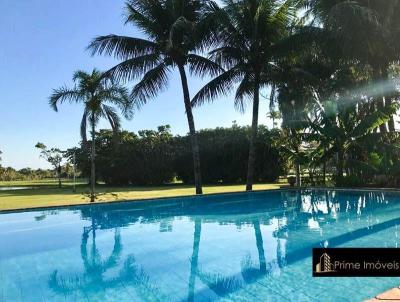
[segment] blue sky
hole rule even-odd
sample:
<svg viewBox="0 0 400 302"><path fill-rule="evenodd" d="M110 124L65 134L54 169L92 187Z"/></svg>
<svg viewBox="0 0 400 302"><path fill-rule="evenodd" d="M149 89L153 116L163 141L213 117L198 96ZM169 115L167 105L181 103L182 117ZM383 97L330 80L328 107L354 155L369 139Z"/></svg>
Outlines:
<svg viewBox="0 0 400 302"><path fill-rule="evenodd" d="M105 70L117 63L113 59L99 56L91 57L85 49L93 37L112 33L136 36L141 36L140 32L132 26L123 26L123 13L124 1L120 0L1 0L0 5L1 16L0 21L0 92L1 113L0 126L0 150L3 151L1 165L14 167L18 169L26 167L39 168L49 167L40 157L34 145L39 141L51 147L56 146L63 149L77 145L79 141L79 128L82 112L82 106L65 104L60 109L58 113L52 111L48 105L48 97L53 89L63 85L71 85L71 78L74 71L80 69L89 71L94 67ZM142 129L155 129L158 125L171 124L173 134L187 134L187 122L184 112L179 75L172 73L168 89L137 112L132 120L123 122L123 129L135 132ZM251 109L243 115L235 111L232 100L233 95L219 99L212 104L193 110L197 129L228 126L235 120L241 125L251 124ZM206 83L207 79L191 78L189 83L192 95ZM259 123L271 125L266 117L268 102L262 99ZM107 123L101 123L100 128L108 127ZM127 83L129 89L133 83Z"/></svg>

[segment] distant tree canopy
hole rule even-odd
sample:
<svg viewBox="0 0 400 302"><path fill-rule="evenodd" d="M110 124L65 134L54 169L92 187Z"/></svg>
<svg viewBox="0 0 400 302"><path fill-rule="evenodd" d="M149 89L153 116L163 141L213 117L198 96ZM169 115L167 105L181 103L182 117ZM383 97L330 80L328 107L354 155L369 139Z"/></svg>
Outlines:
<svg viewBox="0 0 400 302"><path fill-rule="evenodd" d="M11 167L4 167L0 166L0 181L8 181L31 180L36 180L53 178L54 176L54 171L45 169L37 169L25 168L18 170L15 169Z"/></svg>
<svg viewBox="0 0 400 302"><path fill-rule="evenodd" d="M110 184L161 184L170 182L176 179L188 183L194 183L194 178L190 140L190 136L172 136L170 126L159 126L156 131L152 130L142 130L137 134L125 131L118 132L117 138L110 130L100 130L97 134L96 144L97 154L96 163L98 167L98 179ZM208 183L237 183L246 181L246 170L248 155L250 128L235 125L229 128L221 128L202 130L198 132L200 153L203 158L202 173L204 181ZM283 165L277 148L273 146L272 141L279 135L279 131L271 131L264 127L260 127L257 143L257 156L256 181L275 181L280 174L284 173ZM67 150L66 156L71 157L75 151L78 168L85 174L89 175L90 168L87 153L84 148L75 148Z"/></svg>

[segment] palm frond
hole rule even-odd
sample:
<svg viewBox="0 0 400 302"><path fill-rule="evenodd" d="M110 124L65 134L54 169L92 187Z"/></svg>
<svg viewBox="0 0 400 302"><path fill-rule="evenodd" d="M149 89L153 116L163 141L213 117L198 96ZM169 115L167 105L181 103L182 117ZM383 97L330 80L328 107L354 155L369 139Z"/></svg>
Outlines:
<svg viewBox="0 0 400 302"><path fill-rule="evenodd" d="M195 30L196 40L196 48L200 53L204 53L209 49L218 46L219 40L218 35L222 29L222 25L221 20L225 13L223 9L219 7L217 3L213 1L207 1L204 6L202 10L202 17L196 26Z"/></svg>
<svg viewBox="0 0 400 302"><path fill-rule="evenodd" d="M237 110L242 113L245 112L246 107L245 100L247 98L252 98L254 95L254 81L252 81L250 76L247 73L247 76L246 74L238 87L235 94L235 100L234 105L236 109Z"/></svg>
<svg viewBox="0 0 400 302"><path fill-rule="evenodd" d="M167 86L168 82L168 74L169 70L167 65L164 63L162 63L146 73L143 78L139 83L135 85L131 93L130 98L133 105L140 109L143 104L147 103L148 100L154 97Z"/></svg>
<svg viewBox="0 0 400 302"><path fill-rule="evenodd" d="M209 75L209 76L214 77L224 72L224 69L218 64L207 58L194 54L189 54L188 57L189 70L192 75L196 75L202 77Z"/></svg>
<svg viewBox="0 0 400 302"><path fill-rule="evenodd" d="M115 105L121 110L124 117L128 119L131 119L133 115L133 110L131 101L129 95L128 91L125 87L117 85L112 85L114 86L109 87L100 93L99 96L104 100L114 104Z"/></svg>
<svg viewBox="0 0 400 302"><path fill-rule="evenodd" d="M227 69L229 69L238 64L244 61L245 59L243 56L243 54L240 49L235 47L229 46L221 46L223 47L216 48L210 51L210 56L211 60L212 60L223 67Z"/></svg>
<svg viewBox="0 0 400 302"><path fill-rule="evenodd" d="M298 54L303 52L307 49L318 47L322 48L326 53L332 53L332 46L335 40L331 33L320 27L316 26L309 25L298 28L297 27L295 32L286 38L279 41L273 45L271 49L275 55L273 56L276 58L287 58L287 56L293 53L297 53Z"/></svg>
<svg viewBox="0 0 400 302"><path fill-rule="evenodd" d="M105 76L109 76L117 82L122 80L126 81L130 81L135 79L144 74L149 70L157 66L160 62L160 55L155 53L145 55L126 60L118 64L106 72L105 71Z"/></svg>
<svg viewBox="0 0 400 302"><path fill-rule="evenodd" d="M115 58L125 60L136 57L151 54L157 53L158 47L156 43L144 39L136 38L126 36L110 35L105 36L100 36L96 38L89 44L88 48L91 52L92 55L98 54L102 55L103 54L110 56L114 56Z"/></svg>
<svg viewBox="0 0 400 302"><path fill-rule="evenodd" d="M147 14L143 11L143 7L141 10L138 6L139 3L135 3L135 1L131 1L126 3L125 14L124 12L125 18L125 24L131 23L136 26L144 32L153 39L158 37L162 34L163 30L162 25L157 22Z"/></svg>
<svg viewBox="0 0 400 302"><path fill-rule="evenodd" d="M353 27L357 27L357 25L365 26L366 25L372 25L372 27L380 27L379 17L376 11L366 6L362 5L356 1L344 1L336 4L332 6L329 12L327 22L330 26L338 30L348 30Z"/></svg>
<svg viewBox="0 0 400 302"><path fill-rule="evenodd" d="M216 98L222 95L225 95L229 93L230 89L238 79L241 73L239 69L233 68L223 73L212 80L197 92L197 93L192 100L192 106L200 106L206 101L212 102Z"/></svg>
<svg viewBox="0 0 400 302"><path fill-rule="evenodd" d="M120 119L115 109L106 103L115 104L122 112L125 117L129 118L133 116L132 106L127 89L117 83L108 75L94 68L91 73L80 71L75 72L73 76L76 85L74 89L69 89L64 87L54 90L50 98L50 105L57 111L57 104L67 101L74 102L79 101L84 104L84 111L81 122L80 129L83 145L87 145L87 122L89 121L91 126L96 125L102 117L108 119L111 125L114 130L120 128Z"/></svg>
<svg viewBox="0 0 400 302"><path fill-rule="evenodd" d="M87 81L89 80L91 75L88 73L82 70L78 70L74 72L72 79L75 82L79 81L77 82Z"/></svg>
<svg viewBox="0 0 400 302"><path fill-rule="evenodd" d="M113 131L116 132L120 129L121 125L121 122L119 116L116 111L113 107L107 105L103 105L102 108L102 115L106 118L107 118L110 124Z"/></svg>
<svg viewBox="0 0 400 302"><path fill-rule="evenodd" d="M81 101L83 101L84 96L82 92L75 88L74 89L70 89L65 86L58 89L54 89L52 94L49 99L49 103L52 108L57 112L58 110L58 105L66 101L68 101L71 103Z"/></svg>

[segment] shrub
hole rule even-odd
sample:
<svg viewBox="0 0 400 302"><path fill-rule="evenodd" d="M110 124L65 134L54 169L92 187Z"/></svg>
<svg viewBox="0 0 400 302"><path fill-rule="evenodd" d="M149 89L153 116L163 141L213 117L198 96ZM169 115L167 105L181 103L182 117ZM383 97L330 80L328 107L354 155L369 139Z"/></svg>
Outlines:
<svg viewBox="0 0 400 302"><path fill-rule="evenodd" d="M96 178L104 181L108 184L118 185L125 184L161 184L170 182L174 179L174 174L172 162L173 158L173 144L169 126L160 126L157 131L140 131L138 135L126 131L120 132L116 137L111 130L101 130L97 133L96 144ZM67 151L67 154L71 159L73 152L76 152L77 165L85 177L90 175L90 165L88 152L83 148L75 148Z"/></svg>
<svg viewBox="0 0 400 302"><path fill-rule="evenodd" d="M206 183L240 183L246 180L249 145L250 128L234 125L229 128L219 128L202 130L198 132L198 138L200 149L202 180ZM277 148L272 146L272 141L278 138L279 132L275 131L271 131L261 125L256 144L256 157L255 182L267 182L275 181L283 171L283 164ZM180 179L185 183L194 183L193 170L193 165L189 137L188 136L175 138L175 151L174 169L177 174L178 179Z"/></svg>
<svg viewBox="0 0 400 302"><path fill-rule="evenodd" d="M335 183L337 187L359 187L364 185L364 183L362 180L362 179L355 175L347 175L349 176L338 177L335 179Z"/></svg>

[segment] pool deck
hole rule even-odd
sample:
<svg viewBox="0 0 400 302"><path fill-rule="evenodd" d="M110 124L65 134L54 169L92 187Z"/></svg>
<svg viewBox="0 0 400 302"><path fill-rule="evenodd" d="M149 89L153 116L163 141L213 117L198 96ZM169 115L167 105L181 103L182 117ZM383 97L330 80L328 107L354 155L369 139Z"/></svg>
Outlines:
<svg viewBox="0 0 400 302"><path fill-rule="evenodd" d="M398 287L394 288L393 288L383 293L379 294L375 297L371 299L364 301L365 302L369 302L388 301L400 301L400 288Z"/></svg>

